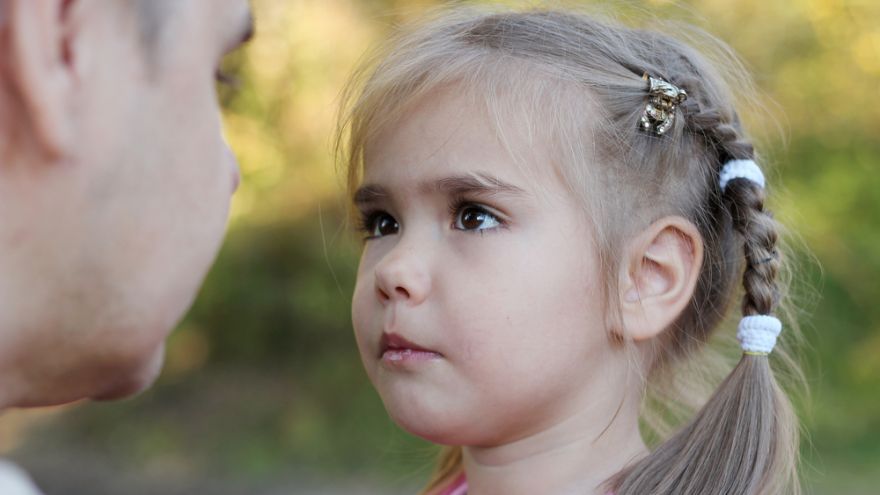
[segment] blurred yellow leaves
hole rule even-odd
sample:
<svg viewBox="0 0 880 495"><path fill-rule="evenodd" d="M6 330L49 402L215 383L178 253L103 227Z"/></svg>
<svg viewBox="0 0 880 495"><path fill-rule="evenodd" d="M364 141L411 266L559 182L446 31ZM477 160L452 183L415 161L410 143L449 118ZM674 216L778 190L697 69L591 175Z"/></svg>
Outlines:
<svg viewBox="0 0 880 495"><path fill-rule="evenodd" d="M224 120L227 136L241 163L243 182L233 203L232 222L265 222L282 218L293 219L311 210L317 202L340 193L330 143L334 132L339 93L349 72L366 47L377 37L355 2L340 0L312 1L257 0L253 4L258 34L247 50L241 70L244 82L241 92L225 111Z"/></svg>
<svg viewBox="0 0 880 495"><path fill-rule="evenodd" d="M807 19L818 46L807 44L781 61L783 66L778 76L776 90L790 115L797 116L795 130L820 136L851 127L855 124L874 134L880 133L880 105L876 104L875 95L880 83L880 3L872 0L800 0L791 3L792 7ZM792 34L782 30L780 42Z"/></svg>
<svg viewBox="0 0 880 495"><path fill-rule="evenodd" d="M877 31L862 34L852 45L853 56L859 66L867 73L871 75L880 76L880 27Z"/></svg>
<svg viewBox="0 0 880 495"><path fill-rule="evenodd" d="M235 196L232 213L232 222L242 217L253 213L259 196L258 192L268 190L281 180L286 168L284 152L279 148L278 143L272 140L264 131L264 126L250 118L227 113L224 123L230 144L235 151L239 159L244 181Z"/></svg>

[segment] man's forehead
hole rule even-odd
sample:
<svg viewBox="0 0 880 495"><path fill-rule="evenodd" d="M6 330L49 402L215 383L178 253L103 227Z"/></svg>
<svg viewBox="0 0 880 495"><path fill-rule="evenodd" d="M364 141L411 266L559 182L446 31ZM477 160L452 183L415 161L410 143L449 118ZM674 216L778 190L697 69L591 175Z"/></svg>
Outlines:
<svg viewBox="0 0 880 495"><path fill-rule="evenodd" d="M187 1L173 0L131 0L134 4L134 10L144 35L145 41L151 44L156 42L170 20L175 19L185 21L181 27L186 31L191 31L193 22L201 24L200 19L212 31L217 31L224 35L230 32L248 32L253 30L253 19L249 0L191 0Z"/></svg>

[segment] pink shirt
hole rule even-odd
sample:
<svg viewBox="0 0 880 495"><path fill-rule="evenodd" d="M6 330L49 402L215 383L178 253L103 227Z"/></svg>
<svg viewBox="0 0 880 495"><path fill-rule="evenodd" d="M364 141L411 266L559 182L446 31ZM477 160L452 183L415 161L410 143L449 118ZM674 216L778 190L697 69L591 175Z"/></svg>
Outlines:
<svg viewBox="0 0 880 495"><path fill-rule="evenodd" d="M466 477L464 473L462 473L448 486L438 495L466 495L468 487Z"/></svg>
<svg viewBox="0 0 880 495"><path fill-rule="evenodd" d="M441 492L437 495L466 495L468 487L466 477L464 473L462 473L448 486ZM607 495L614 495L612 491Z"/></svg>

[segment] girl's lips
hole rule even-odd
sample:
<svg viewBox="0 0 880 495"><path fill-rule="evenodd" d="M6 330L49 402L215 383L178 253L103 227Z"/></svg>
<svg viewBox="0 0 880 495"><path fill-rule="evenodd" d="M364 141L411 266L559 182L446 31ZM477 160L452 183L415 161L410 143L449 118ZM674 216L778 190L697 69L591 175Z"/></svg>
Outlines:
<svg viewBox="0 0 880 495"><path fill-rule="evenodd" d="M420 346L409 341L398 334L390 333L383 333L380 342L380 350L379 357L383 362L399 364L419 362L430 360L442 357L440 353Z"/></svg>
<svg viewBox="0 0 880 495"><path fill-rule="evenodd" d="M437 353L430 351L418 351L410 349L396 350L398 349L389 349L382 354L381 359L383 362L391 364L402 364L422 362L440 358L441 356Z"/></svg>

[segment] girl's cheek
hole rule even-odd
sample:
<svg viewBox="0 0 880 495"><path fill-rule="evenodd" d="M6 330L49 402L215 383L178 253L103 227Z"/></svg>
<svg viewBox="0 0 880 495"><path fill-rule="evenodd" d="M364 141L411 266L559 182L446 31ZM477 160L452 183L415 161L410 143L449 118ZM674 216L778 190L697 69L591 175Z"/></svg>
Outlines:
<svg viewBox="0 0 880 495"><path fill-rule="evenodd" d="M368 298L370 294L368 288L369 284L364 280L358 279L352 299L352 322L356 339L359 346L363 349L369 330L369 324L373 317L370 302Z"/></svg>

